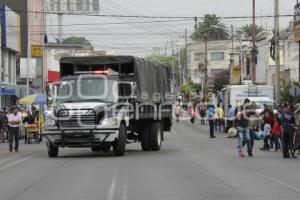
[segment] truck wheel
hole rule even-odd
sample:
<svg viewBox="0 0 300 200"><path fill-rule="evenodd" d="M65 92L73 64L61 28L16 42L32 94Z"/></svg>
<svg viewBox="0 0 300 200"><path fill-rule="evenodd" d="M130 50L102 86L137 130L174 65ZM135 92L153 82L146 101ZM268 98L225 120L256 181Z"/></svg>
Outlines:
<svg viewBox="0 0 300 200"><path fill-rule="evenodd" d="M160 123L154 122L156 123L152 123L150 127L150 146L153 151L159 151L161 147L162 141L162 132L161 128Z"/></svg>
<svg viewBox="0 0 300 200"><path fill-rule="evenodd" d="M101 151L101 150L100 146L92 146L91 149L92 152L96 152Z"/></svg>
<svg viewBox="0 0 300 200"><path fill-rule="evenodd" d="M106 152L110 151L111 145L112 144L102 144L101 149L103 152Z"/></svg>
<svg viewBox="0 0 300 200"><path fill-rule="evenodd" d="M127 139L126 134L127 134L126 130L126 126L123 124L121 124L119 130L118 138L117 138L113 144L113 152L115 156L123 156L125 152L126 143Z"/></svg>
<svg viewBox="0 0 300 200"><path fill-rule="evenodd" d="M149 151L151 150L149 138L149 126L150 125L146 124L145 125L143 128L141 136L141 146L143 151Z"/></svg>
<svg viewBox="0 0 300 200"><path fill-rule="evenodd" d="M54 146L50 143L48 143L48 157L57 157L58 156L59 148Z"/></svg>

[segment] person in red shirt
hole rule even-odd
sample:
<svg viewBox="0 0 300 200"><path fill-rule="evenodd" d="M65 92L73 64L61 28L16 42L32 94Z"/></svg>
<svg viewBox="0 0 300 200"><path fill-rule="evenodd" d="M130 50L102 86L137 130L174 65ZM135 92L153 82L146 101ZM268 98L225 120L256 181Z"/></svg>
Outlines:
<svg viewBox="0 0 300 200"><path fill-rule="evenodd" d="M274 125L271 132L271 138L273 138L274 145L275 147L275 151L279 151L281 148L280 141L282 134L283 130L281 126L280 119L277 117L276 116L274 123Z"/></svg>

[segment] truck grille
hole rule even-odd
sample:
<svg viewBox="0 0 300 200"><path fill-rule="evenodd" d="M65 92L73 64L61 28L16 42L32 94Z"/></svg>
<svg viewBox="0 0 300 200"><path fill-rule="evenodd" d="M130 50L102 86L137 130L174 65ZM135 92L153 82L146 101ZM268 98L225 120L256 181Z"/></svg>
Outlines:
<svg viewBox="0 0 300 200"><path fill-rule="evenodd" d="M63 115L59 113L59 119L60 117L59 124L62 129L63 128L68 128L85 127L89 126L87 127L95 126L96 122L95 113L93 110L93 112L89 112L78 114L72 114L66 115L64 112L64 115Z"/></svg>

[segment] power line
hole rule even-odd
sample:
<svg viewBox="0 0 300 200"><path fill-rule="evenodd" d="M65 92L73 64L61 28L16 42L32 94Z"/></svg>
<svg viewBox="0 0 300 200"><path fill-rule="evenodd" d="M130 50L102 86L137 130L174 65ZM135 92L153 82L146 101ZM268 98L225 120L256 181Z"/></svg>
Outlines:
<svg viewBox="0 0 300 200"><path fill-rule="evenodd" d="M160 16L140 15L128 15L100 14L96 14L78 13L63 13L63 15L80 16L102 17L122 18L139 18L158 19L193 19L196 17L200 19L204 19L204 17L202 16ZM56 12L34 11L23 11L21 10L16 12L23 12L41 14L61 14L61 12ZM222 17L219 18L223 19L240 19L251 18L254 16L226 16ZM274 18L274 16L272 15L263 15L259 16L256 16L256 18ZM295 15L293 14L279 14L278 17L292 17ZM6 10L9 11L13 11L11 10Z"/></svg>

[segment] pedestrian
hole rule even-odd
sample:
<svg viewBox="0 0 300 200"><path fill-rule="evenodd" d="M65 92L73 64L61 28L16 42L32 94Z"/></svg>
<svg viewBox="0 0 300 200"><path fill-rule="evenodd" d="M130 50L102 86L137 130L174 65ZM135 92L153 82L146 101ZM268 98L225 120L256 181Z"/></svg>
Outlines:
<svg viewBox="0 0 300 200"><path fill-rule="evenodd" d="M190 109L190 120L192 124L194 124L196 116L196 113L194 105L192 105Z"/></svg>
<svg viewBox="0 0 300 200"><path fill-rule="evenodd" d="M206 110L205 106L203 105L201 105L200 108L200 119L201 117L200 121L201 125L205 125Z"/></svg>
<svg viewBox="0 0 300 200"><path fill-rule="evenodd" d="M251 146L250 136L249 125L249 121L247 116L246 115L246 110L250 108L249 105L249 99L245 99L244 104L238 111L234 121L234 127L236 127L238 134L238 152L240 157L245 157L243 150L244 144L247 144L247 148L248 156L251 157L253 156Z"/></svg>
<svg viewBox="0 0 300 200"><path fill-rule="evenodd" d="M282 122L283 130L283 135L282 140L283 138L282 144L282 148L283 158L291 158L292 155L290 153L290 148L293 144L293 140L294 130L295 120L293 110L293 105L289 105L284 109Z"/></svg>
<svg viewBox="0 0 300 200"><path fill-rule="evenodd" d="M181 107L179 102L176 102L175 107L175 111L176 121L178 124L179 120L181 113Z"/></svg>
<svg viewBox="0 0 300 200"><path fill-rule="evenodd" d="M264 143L262 148L259 148L263 151L269 151L270 149L269 141L271 140L271 133L272 129L270 124L265 122L264 125L264 135L265 135L264 139Z"/></svg>
<svg viewBox="0 0 300 200"><path fill-rule="evenodd" d="M19 146L19 135L20 125L22 120L20 115L18 113L18 109L15 107L13 107L11 115L10 113L8 117L9 135L9 151L12 152L13 148L13 140L15 140L15 144L14 149L17 153L18 152Z"/></svg>
<svg viewBox="0 0 300 200"><path fill-rule="evenodd" d="M214 131L214 123L215 109L214 105L209 105L207 112L207 115L209 123L210 134L210 138L215 138Z"/></svg>
<svg viewBox="0 0 300 200"><path fill-rule="evenodd" d="M219 105L221 104L217 104L217 107L215 111L215 124L216 122L215 126L216 130L217 131L221 132L221 130L223 122L224 112L221 106Z"/></svg>
<svg viewBox="0 0 300 200"><path fill-rule="evenodd" d="M270 128L272 130L274 126L275 116L273 112L268 105L265 105L265 108L262 114L263 121L264 123L263 128L265 132L265 128ZM273 149L274 145L273 144L273 137L272 139L271 135L266 135L265 139L264 140L264 146L260 149L263 150L268 150ZM265 127L265 124L269 124L270 126Z"/></svg>
<svg viewBox="0 0 300 200"><path fill-rule="evenodd" d="M249 128L250 138L251 148L251 152L253 152L254 143L255 139L255 132L256 132L260 129L261 125L261 119L260 114L256 111L256 107L257 107L255 102L251 102L249 107L251 108L248 110L246 110L246 115L249 119Z"/></svg>
<svg viewBox="0 0 300 200"><path fill-rule="evenodd" d="M283 131L281 126L279 117L276 117L275 120L274 126L271 132L271 137L273 138L275 149L275 151L279 151L281 148L281 144L280 144L282 133Z"/></svg>
<svg viewBox="0 0 300 200"><path fill-rule="evenodd" d="M227 123L226 130L227 128L226 132L228 132L229 129L233 127L233 123L235 116L235 109L231 106L233 105L229 105L228 107L227 114L226 125Z"/></svg>
<svg viewBox="0 0 300 200"><path fill-rule="evenodd" d="M23 123L25 126L29 124L31 125L35 123L34 122L35 120L30 111L27 111L27 116L23 119ZM25 128L25 143L27 143L28 135L27 131L26 130Z"/></svg>
<svg viewBox="0 0 300 200"><path fill-rule="evenodd" d="M8 136L7 131L8 133L7 127L7 123L8 121L7 116L4 110L1 110L0 113L0 129L3 135L1 136L3 141L0 141L1 142L5 142L6 138L7 140L7 134Z"/></svg>

